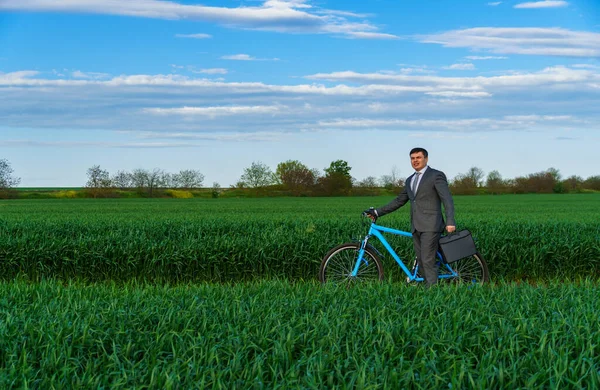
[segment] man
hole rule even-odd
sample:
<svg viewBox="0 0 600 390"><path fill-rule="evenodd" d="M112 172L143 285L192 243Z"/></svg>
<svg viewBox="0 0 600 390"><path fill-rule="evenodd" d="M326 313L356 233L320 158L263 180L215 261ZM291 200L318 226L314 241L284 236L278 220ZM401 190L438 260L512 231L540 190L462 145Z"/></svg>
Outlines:
<svg viewBox="0 0 600 390"><path fill-rule="evenodd" d="M445 174L428 166L428 152L422 148L415 148L410 151L411 164L416 172L407 178L404 189L394 200L382 207L365 211L368 216L374 220L379 217L394 211L401 207L410 200L411 208L411 229L413 236L413 242L419 268L424 277L428 287L437 283L438 279L438 271L436 263L436 254L439 244L439 239L444 227L450 233L455 231L454 208L453 200L450 192ZM444 206L446 218L445 225L441 209L442 202Z"/></svg>

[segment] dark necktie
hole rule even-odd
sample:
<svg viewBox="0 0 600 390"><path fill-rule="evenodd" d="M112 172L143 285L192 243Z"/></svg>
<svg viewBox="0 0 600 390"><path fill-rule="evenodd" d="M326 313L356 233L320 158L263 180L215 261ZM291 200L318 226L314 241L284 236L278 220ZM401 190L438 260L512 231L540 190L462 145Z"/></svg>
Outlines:
<svg viewBox="0 0 600 390"><path fill-rule="evenodd" d="M421 172L416 172L413 178L412 185L412 190L413 194L415 194L417 189L418 181L420 173Z"/></svg>

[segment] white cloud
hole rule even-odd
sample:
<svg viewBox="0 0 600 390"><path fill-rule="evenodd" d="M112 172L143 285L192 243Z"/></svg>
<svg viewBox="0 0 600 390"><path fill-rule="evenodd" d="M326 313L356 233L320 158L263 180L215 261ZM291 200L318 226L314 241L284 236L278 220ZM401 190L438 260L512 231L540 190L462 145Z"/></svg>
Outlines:
<svg viewBox="0 0 600 390"><path fill-rule="evenodd" d="M502 2L500 1L496 1L498 2L488 2L487 5L492 6L497 6L501 4Z"/></svg>
<svg viewBox="0 0 600 390"><path fill-rule="evenodd" d="M504 119L511 121L560 121L571 120L574 118L570 115L530 115L512 115L510 116L505 116Z"/></svg>
<svg viewBox="0 0 600 390"><path fill-rule="evenodd" d="M568 6L568 2L559 0L545 0L541 1L531 2L520 3L515 5L514 8L523 9L530 8L528 9L535 8L549 8L564 7Z"/></svg>
<svg viewBox="0 0 600 390"><path fill-rule="evenodd" d="M11 147L22 146L51 147L68 147L79 148L83 147L102 148L148 148L152 149L157 148L180 148L205 146L200 144L194 144L187 142L173 143L175 142L106 142L84 141L49 141L27 140L20 139L22 140L0 140L0 145L11 146Z"/></svg>
<svg viewBox="0 0 600 390"><path fill-rule="evenodd" d="M576 64L574 65L571 66L575 68L594 69L600 69L600 65L586 64Z"/></svg>
<svg viewBox="0 0 600 390"><path fill-rule="evenodd" d="M399 72L403 74L409 74L418 73L427 74L431 74L435 73L435 71L430 69L429 70L427 66L407 66L409 67L405 67L401 68Z"/></svg>
<svg viewBox="0 0 600 390"><path fill-rule="evenodd" d="M527 116L507 116L499 118L469 118L451 119L447 118L437 119L415 119L411 120L401 119L376 119L364 118L336 119L325 121L319 121L318 126L325 128L344 128L348 129L357 128L369 128L373 129L382 128L394 128L408 130L420 128L425 128L432 131L448 130L453 131L457 130L464 131L475 131L483 129L494 130L512 130L520 128L525 124L529 126L535 126L541 124L538 122L559 121L572 121L575 123L581 122L570 116L555 116L529 115Z"/></svg>
<svg viewBox="0 0 600 390"><path fill-rule="evenodd" d="M96 80L109 78L111 75L106 73L94 72L83 72L81 71L77 70L71 73L74 78L83 79L91 79Z"/></svg>
<svg viewBox="0 0 600 390"><path fill-rule="evenodd" d="M428 92L425 94L433 96L450 97L452 98L457 97L478 98L487 97L493 96L490 93L486 92L469 92L447 91L440 91L438 92Z"/></svg>
<svg viewBox="0 0 600 390"><path fill-rule="evenodd" d="M227 74L228 72L228 70L224 68L208 68L206 69L201 69L195 70L197 69L190 70L194 73L207 74Z"/></svg>
<svg viewBox="0 0 600 390"><path fill-rule="evenodd" d="M17 71L8 73L4 73L0 72L0 86L3 80L6 84L10 84L12 80L13 81L21 80L29 78L34 77L40 74L40 72L36 71L25 70L21 71Z"/></svg>
<svg viewBox="0 0 600 390"><path fill-rule="evenodd" d="M237 54L235 55L228 55L220 57L221 59L232 60L247 61L251 61L258 60L254 57L252 57L247 54Z"/></svg>
<svg viewBox="0 0 600 390"><path fill-rule="evenodd" d="M196 34L177 34L174 36L181 38L204 39L207 39L212 38L212 35L203 33L198 33Z"/></svg>
<svg viewBox="0 0 600 390"><path fill-rule="evenodd" d="M151 88L168 87L186 89L209 90L225 90L229 93L249 93L272 92L291 94L326 95L331 96L366 96L382 94L394 94L432 91L433 87L425 86L379 85L370 85L358 87L350 87L342 84L330 87L316 84L284 85L270 85L258 82L236 82L228 83L205 79L196 79L178 75L144 75L118 76L106 81L86 80L50 79L30 78L38 73L34 71L24 71L5 74L0 74L0 86L42 87L73 86L87 86L135 88Z"/></svg>
<svg viewBox="0 0 600 390"><path fill-rule="evenodd" d="M436 92L482 92L493 93L504 90L525 89L532 87L559 88L565 90L581 91L595 87L600 81L600 74L592 70L561 67L550 67L537 72L484 77L445 77L430 75L415 75L372 73L359 73L350 71L314 74L305 77L314 80L327 80L338 84L331 86L317 84L273 85L257 82L225 82L207 79L192 78L180 75L125 75L114 77L108 80L72 79L56 79L40 78L38 71L23 71L0 74L0 87L64 87L83 86L103 88L159 88L168 87L195 93L214 93L214 91L225 91L229 94L273 93L296 95L347 96L396 96L404 94L414 94ZM358 86L348 86L339 82L347 82L363 84Z"/></svg>
<svg viewBox="0 0 600 390"><path fill-rule="evenodd" d="M230 132L201 133L189 132L184 133L178 132L172 133L140 131L133 131L118 131L115 133L133 135L136 139L143 140L168 140L166 141L131 141L127 142L85 141L66 141L62 140L54 141L43 141L23 139L4 140L0 140L0 146L17 147L21 146L48 147L60 147L79 148L83 147L102 148L150 149L171 148L189 148L208 147L205 143L192 142L196 141L246 142L277 142L283 140L286 134L281 132L267 132L259 131L250 133Z"/></svg>
<svg viewBox="0 0 600 390"><path fill-rule="evenodd" d="M471 63L457 63L459 64L455 64L445 67L443 67L443 69L456 70L475 70L475 66Z"/></svg>
<svg viewBox="0 0 600 390"><path fill-rule="evenodd" d="M207 116L211 117L237 115L258 114L274 114L279 112L287 107L273 106L213 106L211 107L190 107L168 108L147 108L143 109L144 112L157 115L173 115L196 116Z"/></svg>
<svg viewBox="0 0 600 390"><path fill-rule="evenodd" d="M233 55L226 55L219 58L227 60L246 61L279 61L279 58L258 58L251 56L247 54L237 54Z"/></svg>
<svg viewBox="0 0 600 390"><path fill-rule="evenodd" d="M0 10L42 12L87 13L173 20L194 20L214 23L231 28L249 29L289 33L336 34L349 35L355 38L390 39L385 33L380 36L360 36L360 33L376 33L378 28L366 21L354 22L347 18L362 18L363 15L337 10L315 9L304 1L287 1L269 0L258 6L242 6L234 8L186 4L163 0L70 0L66 1L46 0L1 0Z"/></svg>
<svg viewBox="0 0 600 390"><path fill-rule="evenodd" d="M361 14L347 11L325 10L315 10L315 13L320 14L339 16L345 17L362 18L367 18L373 15L365 14Z"/></svg>
<svg viewBox="0 0 600 390"><path fill-rule="evenodd" d="M258 132L246 133L235 132L223 133L218 132L210 134L203 133L189 132L166 133L162 132L135 132L134 134L137 138L144 139L163 139L186 140L201 140L224 141L247 141L270 142L280 140L283 134L280 132L270 132L256 131Z"/></svg>
<svg viewBox="0 0 600 390"><path fill-rule="evenodd" d="M294 8L301 8L308 9L313 8L310 4L306 4L307 0L266 0L262 6L281 9Z"/></svg>
<svg viewBox="0 0 600 390"><path fill-rule="evenodd" d="M471 60L497 60L508 59L508 57L502 56L467 56L464 58Z"/></svg>
<svg viewBox="0 0 600 390"><path fill-rule="evenodd" d="M193 65L183 66L172 64L171 67L175 68L175 72L180 69L185 69L190 72L196 74L206 74L213 75L220 74L225 75L223 74L228 74L228 70L225 68L199 68Z"/></svg>
<svg viewBox="0 0 600 390"><path fill-rule="evenodd" d="M452 90L460 92L469 91L479 91L529 88L533 86L539 86L569 88L573 90L591 89L600 79L600 74L588 70L572 69L564 67L550 67L537 72L486 77L481 76L475 77L453 77L402 75L393 75L377 73L360 73L349 71L324 74L318 74L307 76L308 79L319 80L326 80L334 82L348 82L368 84L364 87L373 87L373 84L389 87L395 86L407 88L413 87L415 92L417 87L421 87L423 92L447 91Z"/></svg>
<svg viewBox="0 0 600 390"><path fill-rule="evenodd" d="M391 34L372 32L348 32L346 36L350 38L363 39L377 39L392 40L401 39L398 36Z"/></svg>
<svg viewBox="0 0 600 390"><path fill-rule="evenodd" d="M475 132L514 129L534 129L550 126L559 129L577 128L582 131L600 128L596 107L600 105L600 72L594 69L551 67L536 72L495 76L459 77L445 77L419 74L338 72L308 76L315 83L285 84L271 84L259 82L229 82L178 75L123 75L106 80L61 78L57 79L55 75L30 71L0 73L0 122L6 127L68 129L100 129L107 130L140 129L168 134L202 133L207 134L275 132L308 132L328 129L383 128L391 130L409 130L446 131L450 128ZM476 111L497 119L486 121L467 117ZM317 80L328 80L326 84L320 84Z"/></svg>
<svg viewBox="0 0 600 390"><path fill-rule="evenodd" d="M488 50L495 53L504 54L519 54L576 57L600 57L600 33L567 30L562 28L509 28L481 27L462 30L455 30L442 33L417 37L422 42L440 44L446 47L464 47L476 50Z"/></svg>

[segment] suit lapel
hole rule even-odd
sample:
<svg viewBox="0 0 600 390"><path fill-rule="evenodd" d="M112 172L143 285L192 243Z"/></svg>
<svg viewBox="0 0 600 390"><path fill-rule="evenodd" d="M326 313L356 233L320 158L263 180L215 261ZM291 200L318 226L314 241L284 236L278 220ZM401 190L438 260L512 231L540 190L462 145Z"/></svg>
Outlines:
<svg viewBox="0 0 600 390"><path fill-rule="evenodd" d="M413 200L415 197L415 193L412 192L413 183L414 177L415 179L415 174L413 173L412 175L408 177L407 182L406 180L408 187L408 191L412 196Z"/></svg>

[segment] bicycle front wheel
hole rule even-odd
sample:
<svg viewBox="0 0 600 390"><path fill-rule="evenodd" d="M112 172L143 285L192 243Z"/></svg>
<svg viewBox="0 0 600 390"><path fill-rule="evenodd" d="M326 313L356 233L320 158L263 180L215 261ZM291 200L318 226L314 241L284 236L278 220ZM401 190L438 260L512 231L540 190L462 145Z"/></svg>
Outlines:
<svg viewBox="0 0 600 390"><path fill-rule="evenodd" d="M377 254L371 248L366 248L358 272L356 276L351 276L357 261L361 243L345 243L334 248L327 253L323 259L320 267L319 278L322 283L351 284L359 282L374 281L382 281L384 276L382 264Z"/></svg>
<svg viewBox="0 0 600 390"><path fill-rule="evenodd" d="M489 282L489 274L487 265L481 254L477 253L473 255L449 264L452 269L458 276L449 280L456 283L471 284L483 284Z"/></svg>

